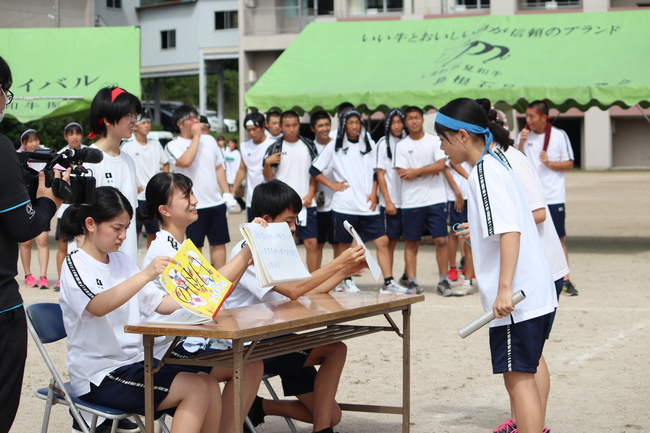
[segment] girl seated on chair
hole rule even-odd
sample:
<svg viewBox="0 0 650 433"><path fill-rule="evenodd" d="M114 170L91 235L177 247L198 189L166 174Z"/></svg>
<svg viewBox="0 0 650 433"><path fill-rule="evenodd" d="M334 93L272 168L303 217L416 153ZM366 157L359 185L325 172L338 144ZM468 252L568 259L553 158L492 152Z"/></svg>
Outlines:
<svg viewBox="0 0 650 433"><path fill-rule="evenodd" d="M144 355L141 335L124 333L125 324L142 322L142 317L154 313L169 314L181 307L176 301L165 295L151 283L173 259L169 257L157 257L141 272L127 255L117 251L126 237L126 231L133 215L133 208L123 194L114 187L99 187L96 191L96 202L90 206L73 205L65 211L61 223L61 234L68 241L79 235L86 235L83 246L66 257L62 270L60 303L68 339L67 365L72 387L76 395L86 401L130 412L144 414ZM213 368L210 372L180 366L164 365L155 375L154 406L158 414L166 411L175 412L171 432L218 432L221 420L221 396L219 381L225 380L224 369Z"/></svg>

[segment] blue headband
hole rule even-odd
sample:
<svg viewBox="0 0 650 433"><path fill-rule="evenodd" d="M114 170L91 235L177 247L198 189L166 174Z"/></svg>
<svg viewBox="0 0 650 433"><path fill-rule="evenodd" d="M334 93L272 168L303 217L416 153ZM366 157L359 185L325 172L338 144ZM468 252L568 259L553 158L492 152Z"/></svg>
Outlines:
<svg viewBox="0 0 650 433"><path fill-rule="evenodd" d="M489 128L485 128L480 126L457 120L449 117L439 112L438 112L435 119L435 123L439 124L453 130L457 131L463 129L469 133L484 135L485 137L486 146L488 146L492 143L493 139L493 135Z"/></svg>

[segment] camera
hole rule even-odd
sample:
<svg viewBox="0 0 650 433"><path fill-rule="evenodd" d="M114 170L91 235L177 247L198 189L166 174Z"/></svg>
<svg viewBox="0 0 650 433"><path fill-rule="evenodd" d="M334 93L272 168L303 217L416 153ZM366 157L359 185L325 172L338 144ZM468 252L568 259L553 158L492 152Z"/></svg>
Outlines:
<svg viewBox="0 0 650 433"><path fill-rule="evenodd" d="M23 178L31 200L36 200L36 194L38 187L38 172L29 166L28 162L47 162L42 170L45 174L45 185L52 190L54 194L68 204L75 204L90 205L94 203L95 199L96 180L92 175L92 171L83 166L83 162L94 163L100 163L104 157L100 149L86 148L67 149L59 153L46 149L38 149L34 152L20 152L18 156L23 168ZM54 170L59 170L56 166L64 168L71 168L70 185L60 179L54 177Z"/></svg>

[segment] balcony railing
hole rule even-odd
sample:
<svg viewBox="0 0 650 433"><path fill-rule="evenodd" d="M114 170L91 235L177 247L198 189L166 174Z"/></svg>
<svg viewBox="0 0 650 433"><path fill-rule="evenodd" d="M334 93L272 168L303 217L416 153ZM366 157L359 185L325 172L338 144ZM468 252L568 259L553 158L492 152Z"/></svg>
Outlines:
<svg viewBox="0 0 650 433"><path fill-rule="evenodd" d="M311 22L315 20L314 9L297 6L287 6L285 7L273 7L267 8L261 7L249 8L245 8L245 20L244 35L251 35L298 34Z"/></svg>
<svg viewBox="0 0 650 433"><path fill-rule="evenodd" d="M518 10L537 10L542 9L546 10L565 9L571 9L582 8L582 0L553 0L543 1L523 0L519 0L518 5Z"/></svg>

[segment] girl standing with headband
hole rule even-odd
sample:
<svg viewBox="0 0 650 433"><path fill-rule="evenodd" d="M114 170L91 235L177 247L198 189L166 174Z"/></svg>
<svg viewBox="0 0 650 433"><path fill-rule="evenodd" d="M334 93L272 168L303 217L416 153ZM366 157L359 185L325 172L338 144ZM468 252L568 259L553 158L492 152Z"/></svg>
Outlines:
<svg viewBox="0 0 650 433"><path fill-rule="evenodd" d="M31 271L31 251L33 240L29 240L20 244L20 256L25 275L25 285L29 287L40 287L40 289L49 289L49 282L47 278L47 271L49 260L48 235L50 229L49 224L44 231L35 238L37 246L40 275L37 281ZM27 129L20 135L20 147L16 152L33 152L40 148L40 137L37 131L33 129ZM46 163L34 162L28 162L29 166L36 171L41 171L44 167Z"/></svg>
<svg viewBox="0 0 650 433"><path fill-rule="evenodd" d="M535 377L546 338L550 330L553 312L558 304L550 268L524 193L512 170L488 148L493 140L504 145L509 144L507 131L494 122L489 122L486 113L476 101L460 97L441 108L436 118L436 130L442 141L441 147L453 163L469 162L472 166L469 180L468 203L468 218L474 264L484 311L492 310L496 318L489 324L493 374L503 374L505 386L512 399L519 433L538 433L544 431L544 412L541 395ZM512 302L513 293L525 289L526 299L515 309Z"/></svg>
<svg viewBox="0 0 650 433"><path fill-rule="evenodd" d="M120 150L121 141L131 137L136 124L142 114L143 110L139 99L135 96L118 87L107 87L100 90L92 101L89 116L90 130L89 139L99 138L91 147L100 149L103 153L103 160L97 164L84 164L86 168L91 169L96 180L97 187L104 186L111 186L117 188L127 198L134 209L138 207L138 198L135 163L131 156ZM120 250L130 256L134 263L138 263L138 250L135 218L132 218L128 231L128 235Z"/></svg>
<svg viewBox="0 0 650 433"><path fill-rule="evenodd" d="M60 283L61 269L64 259L68 252L68 244L61 238L60 229L61 217L63 216L63 212L71 205L68 204L62 204L57 214L57 222L55 234L55 239L58 240L58 248L56 260L57 262L57 266L58 278L54 286L54 291L60 291ZM71 122L65 126L63 136L67 143L67 145L62 148L59 153L69 149L77 149L88 146L81 144L83 137L83 128L78 122ZM62 168L58 166L55 168Z"/></svg>

